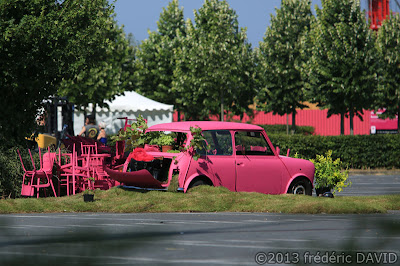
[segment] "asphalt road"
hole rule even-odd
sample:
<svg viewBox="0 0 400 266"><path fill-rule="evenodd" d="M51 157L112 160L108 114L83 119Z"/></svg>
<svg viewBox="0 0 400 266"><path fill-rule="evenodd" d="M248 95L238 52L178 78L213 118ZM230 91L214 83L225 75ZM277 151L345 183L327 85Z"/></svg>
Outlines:
<svg viewBox="0 0 400 266"><path fill-rule="evenodd" d="M128 214L81 213L69 214L31 214L1 215L0 258L1 265L58 265L231 265L257 265L256 258L262 263L267 259L280 264L317 264L324 258L330 257L341 265L351 262L353 264L364 262L370 254L376 254L382 259L386 258L387 262L399 263L400 231L400 212L394 212L386 215L303 215L236 213L204 213Z"/></svg>
<svg viewBox="0 0 400 266"><path fill-rule="evenodd" d="M45 214L24 214L0 215L0 265L194 265L253 265L274 263L281 265L316 265L326 262L333 262L333 265L356 265L377 262L395 265L400 265L400 211L394 211L388 214L360 215L296 215L261 213L192 213L130 214L80 213ZM354 184L337 195L368 195L400 193L399 175L383 175L363 176L353 174L350 178Z"/></svg>
<svg viewBox="0 0 400 266"><path fill-rule="evenodd" d="M351 174L348 179L352 182L351 186L346 188L341 192L336 194L339 196L348 196L377 195L396 194L400 194L400 173L392 173L388 172L389 174L386 173L385 175L381 174L370 175L360 174Z"/></svg>

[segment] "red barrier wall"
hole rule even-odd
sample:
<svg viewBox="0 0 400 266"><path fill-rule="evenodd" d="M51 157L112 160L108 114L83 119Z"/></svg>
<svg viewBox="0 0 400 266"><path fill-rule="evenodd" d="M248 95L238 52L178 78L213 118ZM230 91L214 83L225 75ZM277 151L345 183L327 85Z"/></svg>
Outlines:
<svg viewBox="0 0 400 266"><path fill-rule="evenodd" d="M340 115L334 115L327 119L327 110L298 110L296 117L296 125L301 126L310 126L314 127L316 135L322 135L326 136L331 135L340 135ZM251 124L286 124L287 119L286 116L273 115L272 112L268 113L260 112L256 112ZM362 122L358 117L354 117L354 135L363 135L370 134L370 118L371 116L370 111L364 111ZM349 118L345 118L345 135L350 135L350 125ZM241 122L245 122L249 121L249 117L245 115ZM232 120L238 121L240 120L239 116L234 116ZM177 113L175 112L173 117L174 121L177 121ZM289 115L289 126L291 123L292 115ZM217 120L217 117L210 117L211 120Z"/></svg>

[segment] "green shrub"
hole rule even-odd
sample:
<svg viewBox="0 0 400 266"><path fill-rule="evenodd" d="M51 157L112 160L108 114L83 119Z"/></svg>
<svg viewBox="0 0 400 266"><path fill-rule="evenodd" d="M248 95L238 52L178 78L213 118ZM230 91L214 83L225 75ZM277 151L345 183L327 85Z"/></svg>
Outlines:
<svg viewBox="0 0 400 266"><path fill-rule="evenodd" d="M263 128L264 128L268 135L269 134L286 134L287 130L287 125L285 124L275 124L273 125L257 125L259 126ZM304 135L311 135L313 134L315 129L311 126L296 126L295 134ZM289 125L289 132L291 129L291 125Z"/></svg>
<svg viewBox="0 0 400 266"><path fill-rule="evenodd" d="M333 193L342 191L342 189L352 184L348 179L348 170L342 170L343 166L341 160L338 158L335 160L332 159L332 151L330 150L324 154L327 156L320 155L316 155L316 159L311 160L315 166L315 188L328 188L333 190Z"/></svg>
<svg viewBox="0 0 400 266"><path fill-rule="evenodd" d="M0 195L2 198L7 197L15 197L19 188L21 187L22 179L24 172L21 165L17 152L16 153L17 147L9 150L0 150Z"/></svg>
<svg viewBox="0 0 400 266"><path fill-rule="evenodd" d="M3 198L9 197L14 198L20 196L22 182L24 173L17 151L19 148L21 155L22 159L27 170L33 170L31 159L27 149L20 147L15 147L10 149L0 148L0 197ZM32 154L36 167L36 168L40 168L39 154L32 152Z"/></svg>

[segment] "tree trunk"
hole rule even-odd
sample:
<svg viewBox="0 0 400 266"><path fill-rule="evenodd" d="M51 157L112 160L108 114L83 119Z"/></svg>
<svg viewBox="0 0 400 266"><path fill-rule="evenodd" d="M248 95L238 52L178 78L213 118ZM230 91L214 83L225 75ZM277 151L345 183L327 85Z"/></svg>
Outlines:
<svg viewBox="0 0 400 266"><path fill-rule="evenodd" d="M87 124L86 123L87 112L86 109L87 111L86 107L86 105L83 111L83 116L84 114L83 118L84 122L83 120L83 125Z"/></svg>
<svg viewBox="0 0 400 266"><path fill-rule="evenodd" d="M180 118L181 114L179 108L177 110L177 120L178 122L181 121L181 116Z"/></svg>
<svg viewBox="0 0 400 266"><path fill-rule="evenodd" d="M351 109L350 111L350 135L354 135L354 125L353 121L354 117L354 113Z"/></svg>
<svg viewBox="0 0 400 266"><path fill-rule="evenodd" d="M398 107L397 116L397 120L398 124L397 122L398 129L397 127L397 133L400 134L400 106Z"/></svg>
<svg viewBox="0 0 400 266"><path fill-rule="evenodd" d="M287 120L286 118L286 132L288 136L289 134L289 119L288 115L289 115L287 112L286 116Z"/></svg>
<svg viewBox="0 0 400 266"><path fill-rule="evenodd" d="M341 115L340 120L341 118L341 122L339 123L341 123L340 127L341 133L339 134L344 135L344 120L345 114L343 113L339 114Z"/></svg>
<svg viewBox="0 0 400 266"><path fill-rule="evenodd" d="M96 105L98 104L94 103L93 102L92 109L92 115L95 121L96 121Z"/></svg>
<svg viewBox="0 0 400 266"><path fill-rule="evenodd" d="M221 121L224 121L224 92L222 89L221 94Z"/></svg>
<svg viewBox="0 0 400 266"><path fill-rule="evenodd" d="M296 130L296 121L295 123L296 119L296 110L293 110L292 115L292 124L291 133L293 136Z"/></svg>

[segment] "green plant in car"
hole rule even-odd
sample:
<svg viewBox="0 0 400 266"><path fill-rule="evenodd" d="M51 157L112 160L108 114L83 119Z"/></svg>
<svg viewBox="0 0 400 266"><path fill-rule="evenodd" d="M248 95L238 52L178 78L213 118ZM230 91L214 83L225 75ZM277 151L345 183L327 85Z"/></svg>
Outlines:
<svg viewBox="0 0 400 266"><path fill-rule="evenodd" d="M207 144L206 140L202 134L202 130L200 127L196 126L197 127L190 127L191 134L193 138L191 140L189 145L184 148L184 150L192 153L193 155L193 159L197 161L200 157L201 156L199 152L197 151L204 150L209 150L211 146Z"/></svg>
<svg viewBox="0 0 400 266"><path fill-rule="evenodd" d="M125 141L126 146L125 150L130 151L139 146L145 145L147 141L147 137L145 133L145 132L148 127L147 122L140 114L135 121L137 122L133 122L130 127L127 127L125 131L121 130L117 136L113 136L112 139L114 141Z"/></svg>
<svg viewBox="0 0 400 266"><path fill-rule="evenodd" d="M161 133L159 136L154 138L150 140L149 144L154 145L165 146L172 145L174 142L174 138L170 135L165 134ZM153 133L151 132L150 132L146 134ZM157 131L156 133L158 133Z"/></svg>

